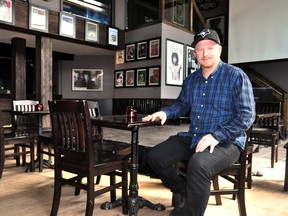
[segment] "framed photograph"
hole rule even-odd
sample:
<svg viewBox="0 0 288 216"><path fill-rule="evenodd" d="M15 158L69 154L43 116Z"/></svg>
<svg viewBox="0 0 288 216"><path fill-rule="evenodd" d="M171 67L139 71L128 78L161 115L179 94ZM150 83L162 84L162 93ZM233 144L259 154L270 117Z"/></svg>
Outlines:
<svg viewBox="0 0 288 216"><path fill-rule="evenodd" d="M150 67L148 70L148 85L151 86L160 86L160 66L156 66L154 67Z"/></svg>
<svg viewBox="0 0 288 216"><path fill-rule="evenodd" d="M45 32L48 32L48 9L42 8L38 6L32 5L30 3L29 8L29 29Z"/></svg>
<svg viewBox="0 0 288 216"><path fill-rule="evenodd" d="M147 42L145 41L143 42L141 42L137 43L137 60L146 59L147 57Z"/></svg>
<svg viewBox="0 0 288 216"><path fill-rule="evenodd" d="M191 46L187 45L186 45L186 63L185 78L191 73L193 73L197 70L199 69L199 65L195 57L193 51L194 53L194 49Z"/></svg>
<svg viewBox="0 0 288 216"><path fill-rule="evenodd" d="M183 78L184 52L184 45L185 44L174 41L167 39L166 42L166 85L172 85L181 86L183 82Z"/></svg>
<svg viewBox="0 0 288 216"><path fill-rule="evenodd" d="M115 71L115 84L114 86L118 88L119 87L124 87L124 71Z"/></svg>
<svg viewBox="0 0 288 216"><path fill-rule="evenodd" d="M87 20L85 22L85 40L88 41L94 42L98 42L98 24Z"/></svg>
<svg viewBox="0 0 288 216"><path fill-rule="evenodd" d="M72 90L75 91L103 91L103 69L72 69Z"/></svg>
<svg viewBox="0 0 288 216"><path fill-rule="evenodd" d="M185 1L181 0L173 0L173 23L175 23L179 25L184 26L185 16Z"/></svg>
<svg viewBox="0 0 288 216"><path fill-rule="evenodd" d="M6 0L4 1L0 1L0 22L7 24L14 24L14 1L10 0Z"/></svg>
<svg viewBox="0 0 288 216"><path fill-rule="evenodd" d="M126 60L127 62L132 61L136 60L135 59L135 53L136 49L135 44L127 44L126 47L126 53L125 51L126 55Z"/></svg>
<svg viewBox="0 0 288 216"><path fill-rule="evenodd" d="M149 41L149 58L156 58L160 57L160 38L156 38L158 39L153 39Z"/></svg>
<svg viewBox="0 0 288 216"><path fill-rule="evenodd" d="M135 71L133 70L126 70L125 77L125 86L127 87L131 87L135 86Z"/></svg>
<svg viewBox="0 0 288 216"><path fill-rule="evenodd" d="M75 16L67 13L61 12L60 13L60 29L59 31L60 35L68 37L75 38L76 36L76 20Z"/></svg>
<svg viewBox="0 0 288 216"><path fill-rule="evenodd" d="M147 72L146 68L142 68L144 69L137 69L136 81L136 85L139 86L146 86L146 81L147 75L146 70Z"/></svg>
<svg viewBox="0 0 288 216"><path fill-rule="evenodd" d="M225 15L222 15L220 16L208 18L205 21L208 29L209 28L215 30L218 34L222 45L225 45L226 41L226 28L225 30L226 22Z"/></svg>
<svg viewBox="0 0 288 216"><path fill-rule="evenodd" d="M108 43L109 45L118 46L118 29L110 27L108 27Z"/></svg>
<svg viewBox="0 0 288 216"><path fill-rule="evenodd" d="M125 56L124 58L125 52L124 50L119 50L117 51L116 52L116 58L115 56L116 60L115 63L118 64L123 64L125 61Z"/></svg>

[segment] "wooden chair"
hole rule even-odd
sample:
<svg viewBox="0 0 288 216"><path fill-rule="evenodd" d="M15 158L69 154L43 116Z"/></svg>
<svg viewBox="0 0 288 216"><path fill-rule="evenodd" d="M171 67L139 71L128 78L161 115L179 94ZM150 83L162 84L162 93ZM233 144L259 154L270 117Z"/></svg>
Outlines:
<svg viewBox="0 0 288 216"><path fill-rule="evenodd" d="M222 204L221 199L221 195L225 195L232 194L233 196L233 200L237 198L238 204L239 216L246 216L245 193L245 184L246 178L247 162L248 152L247 154L248 148L253 153L253 147L249 146L248 142L249 138L252 128L251 128L246 132L247 136L245 147L243 152L241 152L239 160L230 167L218 173L211 178L213 185L213 190L210 191L210 195L215 196L217 206ZM222 177L233 184L233 188L229 189L220 189L218 179L220 175ZM175 166L179 174L185 177L186 175L186 163L180 162ZM175 202L173 193L172 202L173 206ZM248 165L251 166L252 164Z"/></svg>
<svg viewBox="0 0 288 216"><path fill-rule="evenodd" d="M107 152L111 152L124 155L130 155L131 153L131 145L130 143L122 142L114 140L108 140L103 138L103 130L101 127L97 127L93 126L93 135L94 139L96 142L96 148L99 150ZM96 101L87 101L89 109L90 116L91 118L101 116L100 111L99 103Z"/></svg>
<svg viewBox="0 0 288 216"><path fill-rule="evenodd" d="M278 161L278 146L280 130L281 105L281 102L256 102L256 111L257 117L254 123L252 131L250 135L250 143L255 145L262 146L271 147L271 168L274 168L274 163Z"/></svg>
<svg viewBox="0 0 288 216"><path fill-rule="evenodd" d="M0 178L2 177L3 169L4 171L5 158L8 157L14 157L16 160L16 165L20 167L20 156L22 156L22 165L25 166L26 164L26 155L30 154L31 170L32 171L34 171L35 167L34 162L34 142L35 136L33 135L27 135L23 136L13 132L11 127L7 127L3 125L1 115L0 116ZM29 148L29 151L26 150L26 148ZM21 147L22 151L19 151Z"/></svg>
<svg viewBox="0 0 288 216"><path fill-rule="evenodd" d="M81 189L87 191L86 210L86 216L92 216L94 207L94 200L96 196L110 191L111 202L116 201L116 188L122 188L122 210L124 214L128 214L128 190L127 186L128 168L128 162L129 158L115 154L105 152L105 153L95 150L93 140L91 123L87 101L55 100L49 101L49 105L52 124L55 166L54 171L55 175L54 180L54 191L53 202L51 212L51 216L57 215L60 202L61 192L62 186L67 185L75 187L75 195L79 195ZM100 188L94 185L94 176L105 175L110 176L110 185ZM62 175L63 171L76 175L70 178L66 175ZM116 175L121 176L121 181L116 182ZM81 182L83 178L86 178L85 184Z"/></svg>
<svg viewBox="0 0 288 216"><path fill-rule="evenodd" d="M36 116L32 115L14 115L14 118L12 118L12 124L14 128L14 130L25 135L26 134L34 134L34 135L38 134L38 120ZM35 105L39 104L39 101L33 100L13 100L13 111L35 111Z"/></svg>

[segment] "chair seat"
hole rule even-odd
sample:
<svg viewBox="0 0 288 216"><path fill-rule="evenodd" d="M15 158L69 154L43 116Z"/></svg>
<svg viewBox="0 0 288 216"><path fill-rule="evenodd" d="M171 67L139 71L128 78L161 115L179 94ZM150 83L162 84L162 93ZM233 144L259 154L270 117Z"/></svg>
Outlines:
<svg viewBox="0 0 288 216"><path fill-rule="evenodd" d="M115 154L126 155L130 155L131 153L131 145L128 143L111 140L107 140L105 139L101 141L100 140L101 144L96 145L95 148L100 151L107 152L111 152Z"/></svg>

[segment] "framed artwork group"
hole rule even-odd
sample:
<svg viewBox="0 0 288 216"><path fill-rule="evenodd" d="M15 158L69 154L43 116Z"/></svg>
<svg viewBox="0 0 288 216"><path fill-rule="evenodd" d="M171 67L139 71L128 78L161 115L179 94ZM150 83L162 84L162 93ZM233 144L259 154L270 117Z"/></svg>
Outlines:
<svg viewBox="0 0 288 216"><path fill-rule="evenodd" d="M114 75L115 82L113 83L115 83L114 87L116 88L131 87L135 87L160 86L160 66L154 66L152 67L142 68L121 70L115 71L115 77Z"/></svg>
<svg viewBox="0 0 288 216"><path fill-rule="evenodd" d="M160 38L156 38L149 40L145 41L141 41L134 43L126 44L125 49L125 62L129 62L143 60L151 59L155 58L159 58L160 56L161 49L160 48L161 42Z"/></svg>

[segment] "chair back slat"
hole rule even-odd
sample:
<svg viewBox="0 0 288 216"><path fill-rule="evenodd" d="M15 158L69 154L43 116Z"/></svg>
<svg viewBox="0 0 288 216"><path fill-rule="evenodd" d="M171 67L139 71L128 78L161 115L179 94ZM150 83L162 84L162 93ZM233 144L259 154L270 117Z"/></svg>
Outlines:
<svg viewBox="0 0 288 216"><path fill-rule="evenodd" d="M86 101L60 100L56 100L54 101L49 101L49 105L52 125L54 141L55 160L64 160L71 163L84 162L88 164L88 158L94 158L93 143L92 144L90 115L89 114L88 105Z"/></svg>
<svg viewBox="0 0 288 216"><path fill-rule="evenodd" d="M257 102L256 105L256 109L255 109L257 114L277 113L281 114L281 102ZM275 116L270 118L262 118L256 119L254 126L256 129L257 127L271 129L278 131L279 130L280 120L280 114L279 116Z"/></svg>

